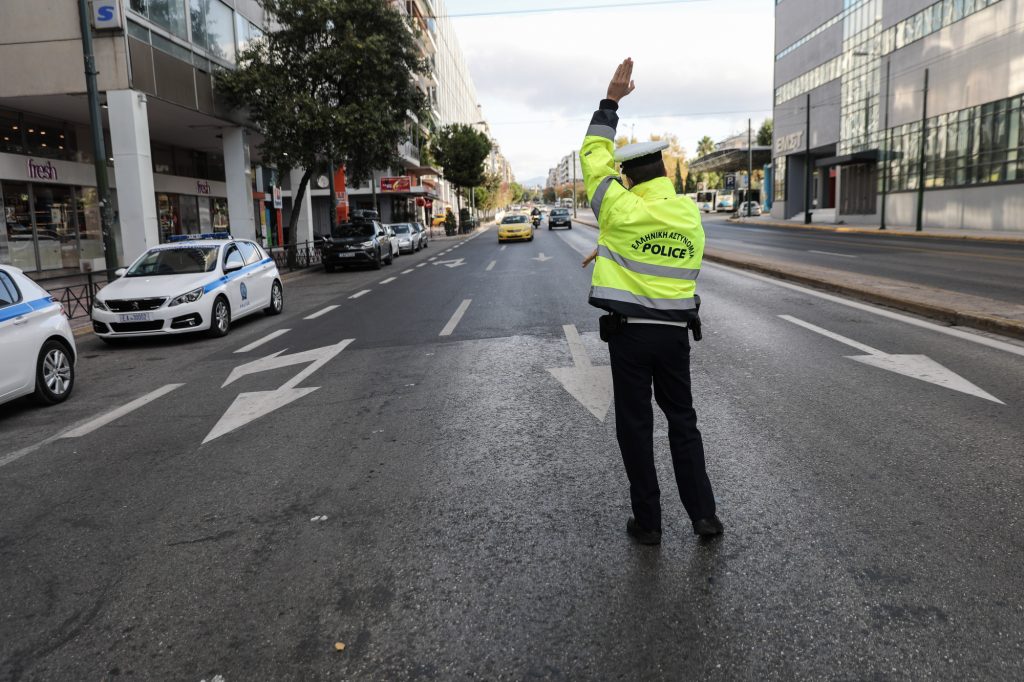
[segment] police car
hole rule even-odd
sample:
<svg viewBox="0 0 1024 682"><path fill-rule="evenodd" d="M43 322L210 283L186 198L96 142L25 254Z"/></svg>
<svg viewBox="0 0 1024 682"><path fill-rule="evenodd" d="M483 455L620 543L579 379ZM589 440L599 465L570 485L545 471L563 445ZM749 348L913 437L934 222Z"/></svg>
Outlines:
<svg viewBox="0 0 1024 682"><path fill-rule="evenodd" d="M102 289L93 301L92 318L94 332L106 342L125 337L177 334L203 330L213 337L225 336L229 331L233 320L261 311L273 316L283 311L283 289L277 268L273 260L260 245L250 241L233 239L224 232L204 235L172 237L170 242L150 249L126 269L117 270L119 278Z"/></svg>
<svg viewBox="0 0 1024 682"><path fill-rule="evenodd" d="M71 394L75 381L76 347L69 323L60 304L54 301L48 293L23 274L19 268L0 265L0 404L27 395L32 395L37 402L46 405L61 403Z"/></svg>

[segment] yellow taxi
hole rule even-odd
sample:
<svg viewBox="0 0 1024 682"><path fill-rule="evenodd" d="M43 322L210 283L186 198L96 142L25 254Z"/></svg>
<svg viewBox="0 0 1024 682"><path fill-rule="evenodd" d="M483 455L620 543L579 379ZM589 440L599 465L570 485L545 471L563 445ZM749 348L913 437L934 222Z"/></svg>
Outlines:
<svg viewBox="0 0 1024 682"><path fill-rule="evenodd" d="M499 224L498 229L498 243L509 241L532 241L534 237L534 233L532 223L529 216L522 214L511 214L504 217Z"/></svg>

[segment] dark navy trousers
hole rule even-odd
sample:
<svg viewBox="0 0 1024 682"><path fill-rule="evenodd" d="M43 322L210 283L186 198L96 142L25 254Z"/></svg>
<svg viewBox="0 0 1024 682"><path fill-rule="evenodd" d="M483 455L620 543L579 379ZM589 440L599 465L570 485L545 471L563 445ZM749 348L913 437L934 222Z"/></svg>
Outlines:
<svg viewBox="0 0 1024 682"><path fill-rule="evenodd" d="M628 323L621 332L611 337L609 344L614 391L617 437L630 486L630 495L634 517L644 529L662 529L660 491L655 468L653 449L653 430L652 385L655 400L668 419L669 441L675 477L681 500L691 521L715 516L716 508L712 487L706 471L704 450L692 399L689 356L690 352L688 330L683 327L658 324Z"/></svg>

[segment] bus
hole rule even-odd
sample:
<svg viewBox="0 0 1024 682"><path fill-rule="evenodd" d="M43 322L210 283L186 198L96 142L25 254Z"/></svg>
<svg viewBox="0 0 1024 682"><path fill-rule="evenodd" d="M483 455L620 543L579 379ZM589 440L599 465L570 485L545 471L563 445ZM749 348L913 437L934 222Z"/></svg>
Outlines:
<svg viewBox="0 0 1024 682"><path fill-rule="evenodd" d="M717 208L719 190L706 190L697 192L695 201L698 207L702 212L707 213L715 212Z"/></svg>

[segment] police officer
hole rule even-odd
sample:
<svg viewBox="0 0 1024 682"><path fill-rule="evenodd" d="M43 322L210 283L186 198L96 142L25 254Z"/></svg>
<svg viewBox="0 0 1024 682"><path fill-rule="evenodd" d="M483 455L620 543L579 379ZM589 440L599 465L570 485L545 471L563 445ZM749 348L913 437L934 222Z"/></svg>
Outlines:
<svg viewBox="0 0 1024 682"><path fill-rule="evenodd" d="M699 339L698 297L694 293L703 255L704 237L699 210L689 198L677 196L665 169L661 151L668 146L665 142L638 143L614 150L619 100L634 90L632 59L627 59L617 68L598 111L594 114L580 153L587 194L599 224L598 248L582 263L584 267L595 261L589 303L610 313L602 318L602 335L609 343L615 402L617 437L630 486L633 515L627 523L627 533L642 544L660 544L662 528L660 494L653 456L653 414L650 391L668 420L670 448L678 491L696 534L705 538L723 533L705 463L703 444L692 402L689 360L689 327ZM625 185L616 170L615 162L621 162Z"/></svg>

